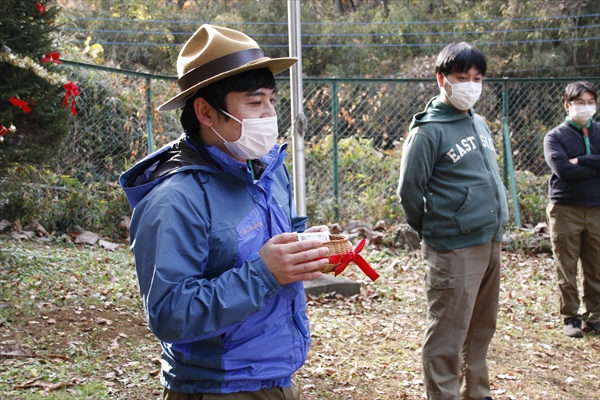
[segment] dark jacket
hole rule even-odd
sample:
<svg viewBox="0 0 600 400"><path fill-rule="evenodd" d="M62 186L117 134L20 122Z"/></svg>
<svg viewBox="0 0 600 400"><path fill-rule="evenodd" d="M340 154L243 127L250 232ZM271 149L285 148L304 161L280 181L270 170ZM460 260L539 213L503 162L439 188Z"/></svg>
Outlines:
<svg viewBox="0 0 600 400"><path fill-rule="evenodd" d="M588 129L591 155L586 155L585 143L581 131L566 121L546 134L544 138L544 153L546 161L552 170L552 174L549 180L549 196L552 203L567 205L588 206L600 206L600 123L594 121ZM569 160L576 157L579 164L573 164Z"/></svg>
<svg viewBox="0 0 600 400"><path fill-rule="evenodd" d="M471 110L467 113L461 113L434 97L424 111L415 115L410 126L410 133L404 145L402 157L398 193L408 224L419 233L427 244L437 250L448 250L468 247L490 242L502 240L504 224L508 221L508 201L507 192L501 181L497 164L494 143L485 121Z"/></svg>

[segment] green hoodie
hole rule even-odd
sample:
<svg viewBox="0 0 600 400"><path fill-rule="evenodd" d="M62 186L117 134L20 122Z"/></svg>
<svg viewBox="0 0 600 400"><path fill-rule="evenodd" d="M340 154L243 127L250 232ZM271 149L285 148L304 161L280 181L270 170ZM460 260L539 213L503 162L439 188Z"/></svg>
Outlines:
<svg viewBox="0 0 600 400"><path fill-rule="evenodd" d="M507 192L500 179L493 139L485 121L471 110L466 113L461 113L444 103L436 97L427 104L425 111L416 114L411 122L410 131L403 148L398 193L408 224L415 229L427 244L437 250L448 250L468 247L502 239L504 225L508 220L508 199Z"/></svg>

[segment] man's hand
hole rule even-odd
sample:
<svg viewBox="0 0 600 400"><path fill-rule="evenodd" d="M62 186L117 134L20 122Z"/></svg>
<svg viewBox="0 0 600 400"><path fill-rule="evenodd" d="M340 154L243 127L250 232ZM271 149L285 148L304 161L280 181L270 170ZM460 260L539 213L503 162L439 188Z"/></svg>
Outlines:
<svg viewBox="0 0 600 400"><path fill-rule="evenodd" d="M307 233L314 232L327 232L329 231L329 227L326 225L316 225L318 226L313 226L304 231Z"/></svg>
<svg viewBox="0 0 600 400"><path fill-rule="evenodd" d="M578 164L578 158L573 158L569 159L569 162L573 164Z"/></svg>
<svg viewBox="0 0 600 400"><path fill-rule="evenodd" d="M260 256L279 284L283 285L291 282L316 279L322 275L318 269L324 266L329 262L326 257L329 252L328 248L322 246L319 240L296 241L297 233L284 233L275 236L265 243L259 252Z"/></svg>

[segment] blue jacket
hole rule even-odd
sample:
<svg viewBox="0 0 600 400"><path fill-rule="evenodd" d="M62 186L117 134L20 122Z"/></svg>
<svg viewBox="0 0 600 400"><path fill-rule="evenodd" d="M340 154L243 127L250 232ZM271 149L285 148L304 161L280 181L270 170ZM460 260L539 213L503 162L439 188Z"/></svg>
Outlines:
<svg viewBox="0 0 600 400"><path fill-rule="evenodd" d="M161 383L171 390L188 393L228 393L291 385L291 375L305 363L310 341L304 291L302 281L280 286L257 253L267 240L281 232L304 231L306 218L296 216L288 170L283 166L286 145L274 147L268 155L254 162L255 179L247 165L234 160L213 146L197 148L183 137L143 159L119 178L133 209L130 230L130 236L147 324L161 342L163 352Z"/></svg>

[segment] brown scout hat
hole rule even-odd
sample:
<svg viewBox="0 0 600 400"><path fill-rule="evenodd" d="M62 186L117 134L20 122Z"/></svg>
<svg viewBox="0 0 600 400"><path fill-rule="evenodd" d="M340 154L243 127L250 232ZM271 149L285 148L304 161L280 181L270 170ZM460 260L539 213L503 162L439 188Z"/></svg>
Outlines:
<svg viewBox="0 0 600 400"><path fill-rule="evenodd" d="M263 52L255 41L246 35L238 31L222 27L205 24L198 29L184 45L177 59L178 86L182 92L158 107L158 111L165 111L178 109L184 106L187 99L195 94L198 89L217 81L239 73L258 68L269 68L274 75L286 70L297 62L297 58L289 57L273 59L265 56Z"/></svg>

